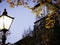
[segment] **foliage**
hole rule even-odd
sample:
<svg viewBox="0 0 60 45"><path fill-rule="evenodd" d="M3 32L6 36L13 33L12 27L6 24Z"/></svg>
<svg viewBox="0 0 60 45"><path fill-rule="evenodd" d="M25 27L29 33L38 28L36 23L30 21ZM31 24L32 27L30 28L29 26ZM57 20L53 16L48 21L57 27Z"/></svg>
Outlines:
<svg viewBox="0 0 60 45"><path fill-rule="evenodd" d="M50 16L48 16L45 20L46 22L45 26L48 30L49 29L54 27L55 21L54 17Z"/></svg>
<svg viewBox="0 0 60 45"><path fill-rule="evenodd" d="M15 6L23 5L26 6L26 5L29 6L29 5L32 1L33 3L40 3L40 2L43 2L44 3L44 2L49 2L49 3L51 2L53 3L52 0L0 0L0 3L2 3L2 1L5 1L8 2L8 4L11 4L12 3L14 4L14 7L12 6L10 6L14 8ZM57 6L59 6L60 7L59 5L60 5L60 1L59 0L55 1L57 3ZM55 5L56 5L56 4Z"/></svg>

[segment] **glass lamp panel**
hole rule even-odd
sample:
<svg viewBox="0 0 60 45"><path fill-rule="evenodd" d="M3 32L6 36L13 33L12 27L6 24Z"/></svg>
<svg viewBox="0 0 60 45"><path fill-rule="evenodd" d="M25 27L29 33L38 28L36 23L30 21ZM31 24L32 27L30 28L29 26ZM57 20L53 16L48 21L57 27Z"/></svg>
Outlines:
<svg viewBox="0 0 60 45"><path fill-rule="evenodd" d="M4 28L8 30L9 29L11 24L13 20L13 19L4 15Z"/></svg>
<svg viewBox="0 0 60 45"><path fill-rule="evenodd" d="M1 16L0 19L0 30L4 29L3 28L3 16Z"/></svg>

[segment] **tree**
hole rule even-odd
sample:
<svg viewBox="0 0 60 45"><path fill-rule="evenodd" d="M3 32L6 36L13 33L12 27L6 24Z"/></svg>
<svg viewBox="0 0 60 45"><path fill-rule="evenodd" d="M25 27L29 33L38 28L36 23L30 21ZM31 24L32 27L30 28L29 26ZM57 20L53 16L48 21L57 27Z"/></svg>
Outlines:
<svg viewBox="0 0 60 45"><path fill-rule="evenodd" d="M29 36L33 37L31 36L33 36L33 32L31 28L29 27L26 31L24 28L24 32L22 36L23 38Z"/></svg>
<svg viewBox="0 0 60 45"><path fill-rule="evenodd" d="M30 2L37 4L41 2L46 2L53 3L59 7L60 7L59 4L60 6L60 0L55 0L57 1L53 0L1 0L0 1L1 4L2 2L3 1L9 2L7 3L11 5L9 6L13 8L16 6L18 6L23 5L23 6L31 8L29 5L30 4L32 3ZM52 2L55 1L57 3ZM14 6L11 6L12 5ZM34 6L33 5L33 7L34 7Z"/></svg>

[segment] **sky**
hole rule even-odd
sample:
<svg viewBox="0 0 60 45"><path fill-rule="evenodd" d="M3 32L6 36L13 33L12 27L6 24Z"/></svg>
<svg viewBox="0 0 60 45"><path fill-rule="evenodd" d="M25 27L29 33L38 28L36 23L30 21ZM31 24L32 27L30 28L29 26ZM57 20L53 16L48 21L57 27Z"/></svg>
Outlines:
<svg viewBox="0 0 60 45"><path fill-rule="evenodd" d="M17 42L17 41L22 39L22 35L24 32L25 29L26 31L29 27L33 29L33 27L35 20L36 17L35 16L30 9L23 7L25 6L20 6L13 8L10 7L9 4L4 1L1 3L0 4L0 14L1 16L3 12L5 8L6 8L9 16L14 17L14 20L11 26L9 31L10 33L7 37L6 43L11 42L9 43L13 43Z"/></svg>

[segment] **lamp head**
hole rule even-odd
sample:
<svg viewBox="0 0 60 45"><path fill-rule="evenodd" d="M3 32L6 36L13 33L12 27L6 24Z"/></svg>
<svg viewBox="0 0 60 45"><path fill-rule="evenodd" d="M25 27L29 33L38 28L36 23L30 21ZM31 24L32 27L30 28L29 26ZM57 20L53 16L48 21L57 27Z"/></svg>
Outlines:
<svg viewBox="0 0 60 45"><path fill-rule="evenodd" d="M5 8L4 11L2 15L0 17L0 30L9 30L14 18L10 16L7 15L7 12Z"/></svg>

